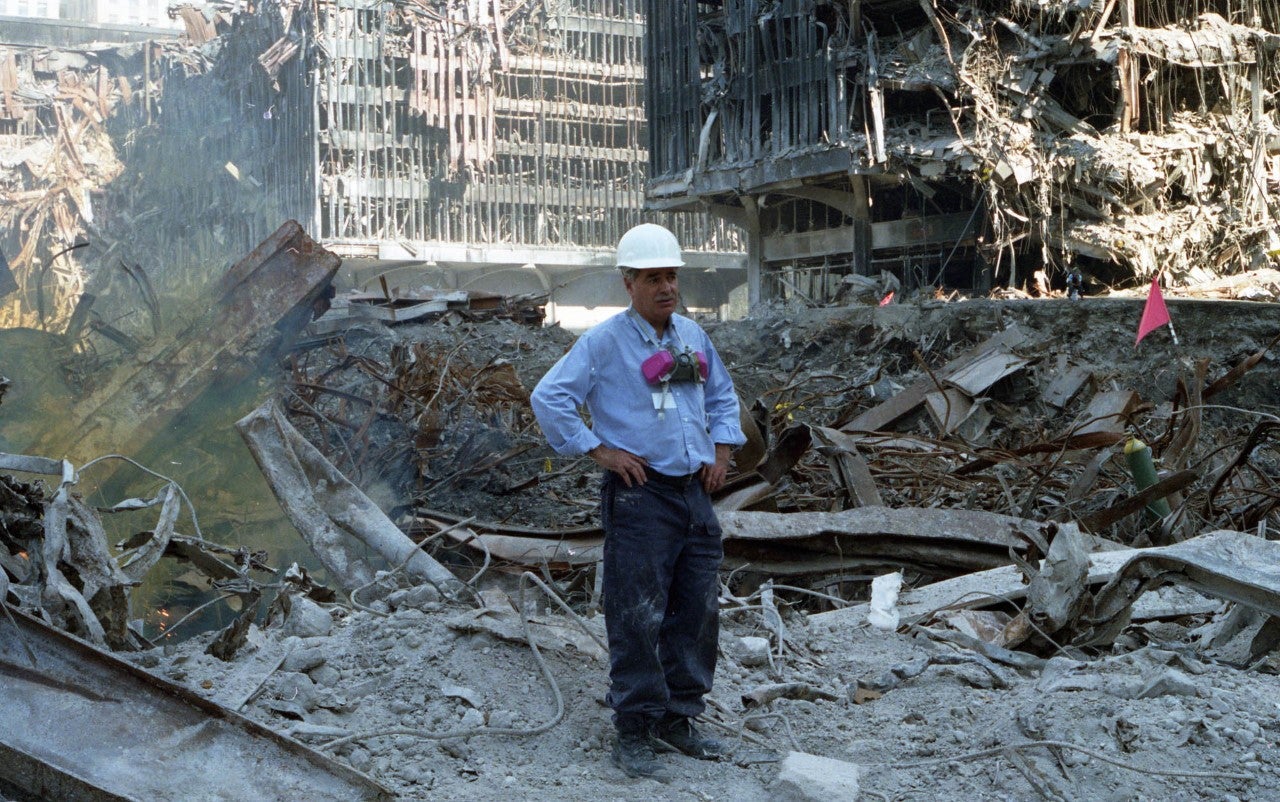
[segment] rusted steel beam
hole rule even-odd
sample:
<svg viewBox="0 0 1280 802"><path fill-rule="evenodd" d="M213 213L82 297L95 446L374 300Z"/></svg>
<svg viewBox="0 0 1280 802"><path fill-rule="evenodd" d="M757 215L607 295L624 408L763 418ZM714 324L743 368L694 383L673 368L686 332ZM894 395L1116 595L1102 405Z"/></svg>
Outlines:
<svg viewBox="0 0 1280 802"><path fill-rule="evenodd" d="M39 437L27 451L84 460L135 445L140 447L206 390L215 379L226 380L254 361L274 355L283 343L310 320L339 266L340 259L314 242L295 221L289 221L230 269L215 289L209 313L181 332L145 348L68 411L65 420Z"/></svg>
<svg viewBox="0 0 1280 802"><path fill-rule="evenodd" d="M1191 470L1182 470L1131 496L1125 496L1107 507L1080 519L1080 526L1087 531L1098 532L1126 517L1142 510L1151 502L1181 491L1190 486L1199 478L1199 474Z"/></svg>

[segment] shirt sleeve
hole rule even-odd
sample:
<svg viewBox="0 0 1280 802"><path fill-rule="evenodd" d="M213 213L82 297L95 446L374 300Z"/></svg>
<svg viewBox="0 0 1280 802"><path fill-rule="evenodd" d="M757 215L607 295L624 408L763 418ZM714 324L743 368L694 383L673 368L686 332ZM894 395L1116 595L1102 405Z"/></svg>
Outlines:
<svg viewBox="0 0 1280 802"><path fill-rule="evenodd" d="M531 396L531 406L549 445L559 454L571 456L584 454L603 443L586 425L578 409L584 405L593 384L594 373L588 337L579 338L570 350L539 381Z"/></svg>
<svg viewBox="0 0 1280 802"><path fill-rule="evenodd" d="M746 437L740 425L739 402L730 375L711 342L703 331L703 341L708 363L708 376L705 386L705 403L710 429L710 434L713 444L725 444L737 447L746 443Z"/></svg>

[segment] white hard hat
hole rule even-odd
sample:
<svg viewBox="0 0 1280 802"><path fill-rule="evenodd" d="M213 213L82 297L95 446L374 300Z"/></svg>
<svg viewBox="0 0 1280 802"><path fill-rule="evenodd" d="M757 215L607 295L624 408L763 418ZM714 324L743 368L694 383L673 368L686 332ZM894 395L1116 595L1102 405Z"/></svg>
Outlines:
<svg viewBox="0 0 1280 802"><path fill-rule="evenodd" d="M644 269L681 267L685 264L682 258L679 244L674 234L666 228L658 224L645 223L636 226L627 231L618 242L616 267L623 269Z"/></svg>

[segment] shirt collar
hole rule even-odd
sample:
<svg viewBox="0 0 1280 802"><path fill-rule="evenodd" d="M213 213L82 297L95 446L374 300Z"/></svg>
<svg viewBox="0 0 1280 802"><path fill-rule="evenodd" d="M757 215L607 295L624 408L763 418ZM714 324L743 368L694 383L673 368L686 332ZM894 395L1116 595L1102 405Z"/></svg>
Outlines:
<svg viewBox="0 0 1280 802"><path fill-rule="evenodd" d="M643 319L633 306L628 306L626 311L628 317L646 342L657 348L662 346L657 335L656 330L649 322ZM673 314L668 323L666 330L669 332L674 332L675 320ZM678 333L673 335L678 338Z"/></svg>

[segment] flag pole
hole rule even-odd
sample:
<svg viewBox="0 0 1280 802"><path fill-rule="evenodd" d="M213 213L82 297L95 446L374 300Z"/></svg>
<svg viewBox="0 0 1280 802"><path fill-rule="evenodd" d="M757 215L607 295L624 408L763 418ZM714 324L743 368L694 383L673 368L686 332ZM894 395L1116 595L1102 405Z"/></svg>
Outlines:
<svg viewBox="0 0 1280 802"><path fill-rule="evenodd" d="M1171 313L1169 314L1167 323L1171 336L1174 347L1180 347L1180 345L1176 331L1173 322ZM1156 281L1158 282L1164 271L1162 270L1158 271L1156 275Z"/></svg>

